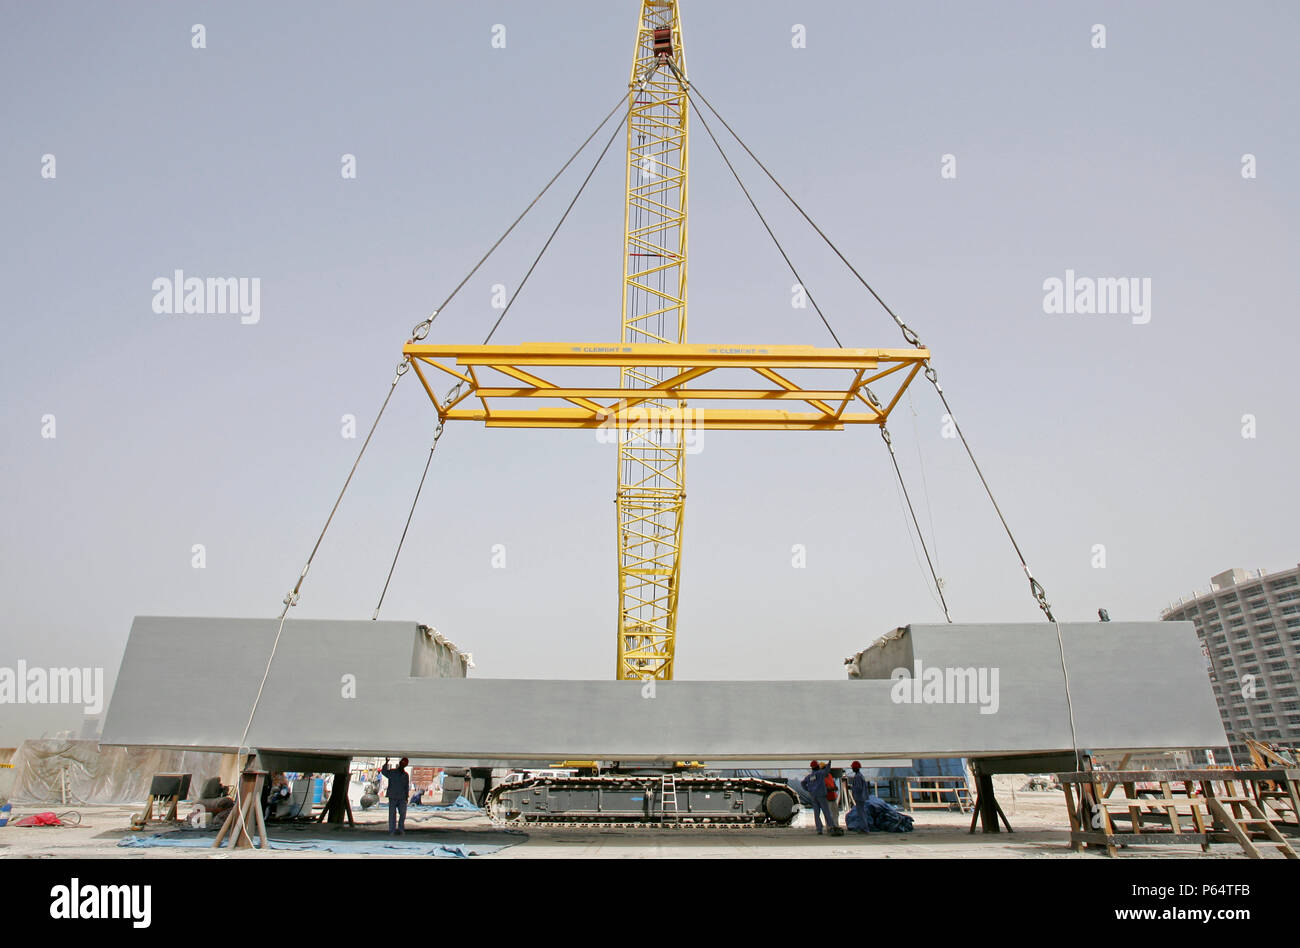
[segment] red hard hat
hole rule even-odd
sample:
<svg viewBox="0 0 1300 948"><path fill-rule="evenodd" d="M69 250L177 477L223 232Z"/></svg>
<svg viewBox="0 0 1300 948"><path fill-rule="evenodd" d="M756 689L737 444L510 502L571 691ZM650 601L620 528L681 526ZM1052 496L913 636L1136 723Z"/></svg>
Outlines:
<svg viewBox="0 0 1300 948"><path fill-rule="evenodd" d="M850 767L854 770L861 770L861 764L857 761L853 761Z"/></svg>
<svg viewBox="0 0 1300 948"><path fill-rule="evenodd" d="M819 769L819 762L816 760L812 760L810 763L810 769Z"/></svg>

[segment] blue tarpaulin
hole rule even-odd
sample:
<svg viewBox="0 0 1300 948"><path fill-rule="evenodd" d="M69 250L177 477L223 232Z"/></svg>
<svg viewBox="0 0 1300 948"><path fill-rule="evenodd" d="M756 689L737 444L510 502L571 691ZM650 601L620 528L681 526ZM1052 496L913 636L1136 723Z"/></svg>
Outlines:
<svg viewBox="0 0 1300 948"><path fill-rule="evenodd" d="M845 819L846 830L860 832L913 832L913 818L875 795L871 795L866 799L865 806L868 825L864 828L861 824L857 808L851 808L847 813Z"/></svg>
<svg viewBox="0 0 1300 948"><path fill-rule="evenodd" d="M306 836L296 839L270 837L271 850L328 852L344 855L401 855L461 858L491 854L522 842L528 837L524 834L507 831L486 833L458 832L453 833L420 831L407 838L395 839L386 835L362 835L354 839L320 836ZM146 836L134 835L120 839L117 846L127 848L210 848L215 835L208 831L180 830Z"/></svg>

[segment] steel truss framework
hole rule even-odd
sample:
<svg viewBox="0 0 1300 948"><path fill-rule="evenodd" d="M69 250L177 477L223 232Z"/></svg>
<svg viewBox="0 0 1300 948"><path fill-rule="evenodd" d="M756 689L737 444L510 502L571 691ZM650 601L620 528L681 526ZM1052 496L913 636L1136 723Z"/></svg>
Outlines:
<svg viewBox="0 0 1300 948"><path fill-rule="evenodd" d="M931 355L925 348L879 349L790 346L529 343L521 345L466 346L412 343L403 347L442 421L482 421L487 427L661 430L668 436L693 428L701 430L841 430L847 425L884 424L906 388ZM594 371L618 368L622 377L628 367L662 370L663 379L650 386L607 387L591 384ZM701 387L711 373L753 379L751 386ZM459 386L449 400L436 394L442 378L429 368L453 377ZM559 382L557 372L588 377Z"/></svg>

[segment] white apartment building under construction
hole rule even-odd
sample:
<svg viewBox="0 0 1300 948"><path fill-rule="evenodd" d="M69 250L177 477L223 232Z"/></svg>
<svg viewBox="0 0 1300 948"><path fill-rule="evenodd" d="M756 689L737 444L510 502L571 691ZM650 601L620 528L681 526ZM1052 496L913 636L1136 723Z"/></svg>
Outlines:
<svg viewBox="0 0 1300 948"><path fill-rule="evenodd" d="M1300 565L1293 569L1266 574L1261 570L1230 569L1213 577L1210 588L1178 601L1162 612L1161 619L1192 621L1198 633L1221 717L1234 757L1239 763L1250 758L1242 738L1250 738L1293 746L1300 743Z"/></svg>

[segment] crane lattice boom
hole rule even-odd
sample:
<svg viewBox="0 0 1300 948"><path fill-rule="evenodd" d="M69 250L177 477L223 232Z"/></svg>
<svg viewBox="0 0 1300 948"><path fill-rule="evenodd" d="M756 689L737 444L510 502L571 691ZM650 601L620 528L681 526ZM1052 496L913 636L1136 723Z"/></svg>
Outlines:
<svg viewBox="0 0 1300 948"><path fill-rule="evenodd" d="M687 219L688 103L679 17L676 0L643 0L629 90L624 284L621 341L626 344L684 344L687 331ZM685 448L682 424L619 427L617 510L619 605L616 678L672 679L681 560L685 490ZM663 366L625 366L620 369L621 389L656 388L666 379ZM673 407L661 399L650 399L644 406L654 412Z"/></svg>

